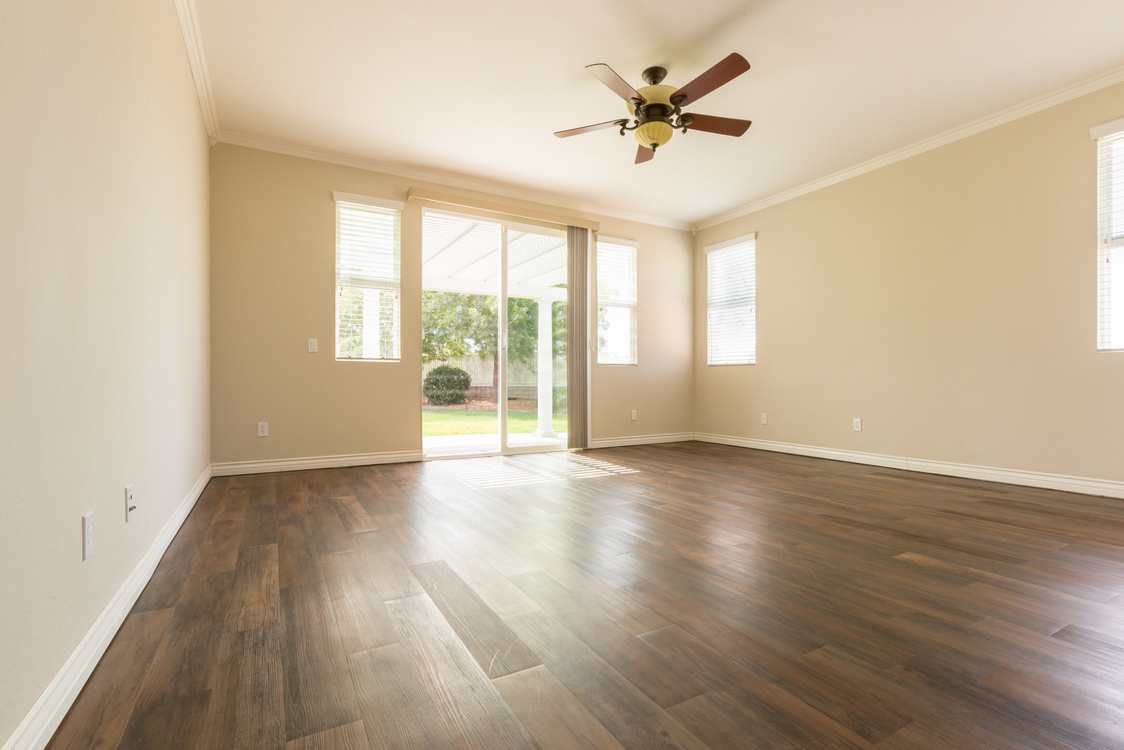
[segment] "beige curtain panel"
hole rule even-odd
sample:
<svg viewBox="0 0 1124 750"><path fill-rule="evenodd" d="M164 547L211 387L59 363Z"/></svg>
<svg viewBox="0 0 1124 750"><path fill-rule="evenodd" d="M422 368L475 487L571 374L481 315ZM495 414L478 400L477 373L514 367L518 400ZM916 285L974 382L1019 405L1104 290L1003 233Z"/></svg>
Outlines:
<svg viewBox="0 0 1124 750"><path fill-rule="evenodd" d="M569 298L567 324L567 349L568 365L567 382L568 448L579 449L588 447L589 426L588 405L589 352L588 341L588 315L589 311L588 284L590 230L584 227L568 226L568 279Z"/></svg>

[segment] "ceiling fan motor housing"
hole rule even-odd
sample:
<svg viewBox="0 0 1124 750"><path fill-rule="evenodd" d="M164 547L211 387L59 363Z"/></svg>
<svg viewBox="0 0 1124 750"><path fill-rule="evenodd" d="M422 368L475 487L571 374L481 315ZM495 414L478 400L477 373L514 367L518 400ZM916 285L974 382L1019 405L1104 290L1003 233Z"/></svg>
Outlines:
<svg viewBox="0 0 1124 750"><path fill-rule="evenodd" d="M651 148L665 145L671 138L674 132L674 128L670 118L676 108L670 101L670 97L677 91L676 87L658 84L638 88L638 92L646 101L638 108L629 103L629 112L638 119L639 123L634 136L640 145Z"/></svg>

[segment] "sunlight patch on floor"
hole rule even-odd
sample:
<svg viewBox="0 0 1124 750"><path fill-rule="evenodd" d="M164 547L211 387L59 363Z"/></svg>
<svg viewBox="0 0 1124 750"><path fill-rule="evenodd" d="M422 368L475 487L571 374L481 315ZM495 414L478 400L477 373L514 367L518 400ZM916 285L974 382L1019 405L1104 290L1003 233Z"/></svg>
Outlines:
<svg viewBox="0 0 1124 750"><path fill-rule="evenodd" d="M609 462L580 455L567 453L515 457L507 456L444 462L442 468L448 471L457 479L470 487L485 488L538 484L639 473L639 470L616 465Z"/></svg>

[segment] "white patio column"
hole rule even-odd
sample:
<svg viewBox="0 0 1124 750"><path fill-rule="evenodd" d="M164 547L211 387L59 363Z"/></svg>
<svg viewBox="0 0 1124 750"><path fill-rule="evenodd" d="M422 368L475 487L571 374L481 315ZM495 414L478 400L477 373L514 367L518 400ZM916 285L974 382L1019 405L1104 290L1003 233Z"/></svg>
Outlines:
<svg viewBox="0 0 1124 750"><path fill-rule="evenodd" d="M550 299L538 299L538 373L537 396L538 428L536 433L539 437L550 438L558 437L553 428L553 399L552 304Z"/></svg>

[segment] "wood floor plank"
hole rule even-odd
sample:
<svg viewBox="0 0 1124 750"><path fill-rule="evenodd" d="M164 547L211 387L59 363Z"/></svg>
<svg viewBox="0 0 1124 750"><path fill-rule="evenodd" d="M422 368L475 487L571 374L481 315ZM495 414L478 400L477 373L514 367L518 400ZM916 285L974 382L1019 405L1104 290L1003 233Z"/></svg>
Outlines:
<svg viewBox="0 0 1124 750"><path fill-rule="evenodd" d="M111 750L117 746L147 669L157 650L173 611L168 609L132 614L128 616L56 732L46 750Z"/></svg>
<svg viewBox="0 0 1124 750"><path fill-rule="evenodd" d="M228 489L223 495L212 522L245 519L247 508L252 491L250 488L238 487Z"/></svg>
<svg viewBox="0 0 1124 750"><path fill-rule="evenodd" d="M345 529L349 533L378 530L378 526L370 517L366 510L354 495L345 495L332 498L336 512L338 513Z"/></svg>
<svg viewBox="0 0 1124 750"><path fill-rule="evenodd" d="M1099 652L1118 661L1124 661L1124 638L1113 636L1087 628L1075 625L1067 625L1053 632L1052 636L1083 647L1089 650ZM1120 633L1124 634L1124 629L1121 629Z"/></svg>
<svg viewBox="0 0 1124 750"><path fill-rule="evenodd" d="M380 532L408 566L442 560L443 556L437 545L431 543L420 536L408 522L398 518L397 522L386 524L380 524Z"/></svg>
<svg viewBox="0 0 1124 750"><path fill-rule="evenodd" d="M491 683L429 597L424 594L390 601L387 605L402 637L402 642L419 670L422 680L455 746L461 748L534 748L534 742Z"/></svg>
<svg viewBox="0 0 1124 750"><path fill-rule="evenodd" d="M321 582L289 587L281 590L281 605L285 635L284 656L285 736L289 741L359 720L358 709L346 654L340 637L326 587Z"/></svg>
<svg viewBox="0 0 1124 750"><path fill-rule="evenodd" d="M243 631L227 628L223 635L221 654L211 679L208 712L201 747L211 750L281 750L284 744L284 718L281 629L277 626Z"/></svg>
<svg viewBox="0 0 1124 750"><path fill-rule="evenodd" d="M1067 719L1080 728L1081 737L1092 741L1098 736L1109 746L1124 747L1124 710L1113 707L1077 690L1069 683L1046 680L1002 666L986 677L982 683L1026 704Z"/></svg>
<svg viewBox="0 0 1124 750"><path fill-rule="evenodd" d="M336 618L345 652L351 654L398 642L399 636L392 620L371 582L357 552L352 551L321 556L320 561Z"/></svg>
<svg viewBox="0 0 1124 750"><path fill-rule="evenodd" d="M831 717L802 698L816 699L812 693L798 697L788 690L808 686L814 679L799 683L791 679L796 674L788 670L777 676L767 672L775 681L771 681L754 671L752 660L740 665L725 658L721 649L728 644L718 639L713 648L679 627L669 627L643 635L643 640L666 657L676 673L691 674L728 698L757 722L786 737L795 738L801 748L824 750L848 748L857 750L870 748L873 744L837 719L848 715L841 710ZM840 696L839 705L852 707L854 698L851 690Z"/></svg>
<svg viewBox="0 0 1124 750"><path fill-rule="evenodd" d="M239 518L231 520L215 520L207 531L195 560L192 570L193 575L226 571L234 569L237 561L239 546L245 520Z"/></svg>
<svg viewBox="0 0 1124 750"><path fill-rule="evenodd" d="M401 557L379 530L350 534L352 543L367 571L369 577L381 600L385 601L423 594L422 588Z"/></svg>
<svg viewBox="0 0 1124 750"><path fill-rule="evenodd" d="M145 588L131 610L133 613L173 608L178 604L183 588L191 573L192 568L202 542L202 536L197 537L177 538L172 541Z"/></svg>
<svg viewBox="0 0 1124 750"><path fill-rule="evenodd" d="M319 563L319 556L305 521L299 523L278 525L278 534L279 588L315 583L323 581L323 575Z"/></svg>
<svg viewBox="0 0 1124 750"><path fill-rule="evenodd" d="M449 565L498 616L504 617L538 609L538 605L515 586L509 580L477 554L462 545L452 542L447 543L442 540L445 551L444 559Z"/></svg>
<svg viewBox="0 0 1124 750"><path fill-rule="evenodd" d="M282 655L282 636L279 627L265 627L243 632L239 635L240 646L239 679L236 701L234 744L235 750L266 750L283 747L285 733Z"/></svg>
<svg viewBox="0 0 1124 750"><path fill-rule="evenodd" d="M239 546L249 546L269 544L276 544L278 540L277 506L273 503L260 503L251 501L246 510L243 531Z"/></svg>
<svg viewBox="0 0 1124 750"><path fill-rule="evenodd" d="M177 533L176 539L200 538L204 536L218 509L223 494L228 489L231 478L227 477L213 477L207 484L193 508Z"/></svg>
<svg viewBox="0 0 1124 750"><path fill-rule="evenodd" d="M285 750L370 750L365 728L362 720L289 742L285 745Z"/></svg>
<svg viewBox="0 0 1124 750"><path fill-rule="evenodd" d="M279 574L277 545L272 544L240 548L235 571L233 597L230 615L230 628L239 631L274 626L280 621L279 596Z"/></svg>
<svg viewBox="0 0 1124 750"><path fill-rule="evenodd" d="M542 571L511 576L512 581L575 634L579 639L659 705L666 708L706 692L708 687L692 675L675 671L659 653L618 625L594 606L588 606Z"/></svg>
<svg viewBox="0 0 1124 750"><path fill-rule="evenodd" d="M955 747L959 750L992 750L996 747L985 737L959 737L952 739L946 734L917 723L912 723L899 730L893 735L878 743L877 750L930 750L934 748Z"/></svg>
<svg viewBox="0 0 1124 750"><path fill-rule="evenodd" d="M167 626L163 640L146 673L145 679L119 744L118 748L193 747L202 740L211 694L210 687L221 657L221 639L231 600L233 572L225 572L193 577L186 589Z"/></svg>
<svg viewBox="0 0 1124 750"><path fill-rule="evenodd" d="M572 748L587 748L593 750L622 750L622 746L566 688L543 665L494 679L493 683L528 731L543 750L568 750Z"/></svg>
<svg viewBox="0 0 1124 750"><path fill-rule="evenodd" d="M530 612L507 618L508 624L542 659L547 668L624 747L700 749L705 745L573 635L559 622L543 612Z"/></svg>
<svg viewBox="0 0 1124 750"><path fill-rule="evenodd" d="M331 498L324 496L310 498L307 504L308 524L310 531L310 537L317 553L321 555L345 552L352 549L350 538L338 513L335 502Z"/></svg>
<svg viewBox="0 0 1124 750"><path fill-rule="evenodd" d="M420 674L405 647L400 644L392 644L383 647L353 654L349 658L362 716L372 750L440 750L454 746L424 685Z"/></svg>
<svg viewBox="0 0 1124 750"><path fill-rule="evenodd" d="M712 748L769 748L773 750L803 750L804 746L796 738L760 718L717 691L709 691L668 709L669 713L682 723L686 728Z"/></svg>
<svg viewBox="0 0 1124 750"><path fill-rule="evenodd" d="M493 679L542 664L539 660L496 614L485 603L444 561L417 564L411 568L431 599L488 677Z"/></svg>

